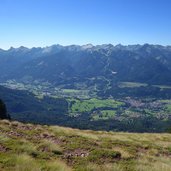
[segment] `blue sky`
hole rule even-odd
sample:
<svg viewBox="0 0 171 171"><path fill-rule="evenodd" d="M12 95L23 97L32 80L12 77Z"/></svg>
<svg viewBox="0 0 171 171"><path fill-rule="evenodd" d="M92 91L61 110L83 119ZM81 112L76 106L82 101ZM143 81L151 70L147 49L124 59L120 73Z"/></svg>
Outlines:
<svg viewBox="0 0 171 171"><path fill-rule="evenodd" d="M70 45L71 44L86 44L91 43L95 45L100 44L112 43L113 44L142 44L147 43L154 44L171 45L171 0L0 0L0 48L7 49L12 46L14 47L25 46L29 47L38 46L48 46L54 44Z"/></svg>

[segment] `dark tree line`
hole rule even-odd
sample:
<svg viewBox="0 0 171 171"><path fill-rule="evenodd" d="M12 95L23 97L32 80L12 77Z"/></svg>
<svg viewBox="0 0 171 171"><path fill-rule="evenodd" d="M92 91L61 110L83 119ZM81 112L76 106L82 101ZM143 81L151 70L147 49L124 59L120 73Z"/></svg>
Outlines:
<svg viewBox="0 0 171 171"><path fill-rule="evenodd" d="M0 119L10 119L10 117L8 113L7 112L6 106L2 100L0 98Z"/></svg>

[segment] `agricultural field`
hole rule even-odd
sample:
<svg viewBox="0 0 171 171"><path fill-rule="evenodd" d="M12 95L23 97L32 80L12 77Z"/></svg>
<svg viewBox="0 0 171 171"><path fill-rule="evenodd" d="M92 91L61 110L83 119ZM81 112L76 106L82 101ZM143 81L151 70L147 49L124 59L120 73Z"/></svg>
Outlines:
<svg viewBox="0 0 171 171"><path fill-rule="evenodd" d="M171 113L171 104L167 104L165 107L166 111Z"/></svg>
<svg viewBox="0 0 171 171"><path fill-rule="evenodd" d="M77 113L90 112L100 109L103 111L103 115L105 115L105 110L102 110L106 108L115 109L120 107L125 104L122 102L111 99L99 99L93 98L91 99L81 100L75 99L71 99L70 101L71 107L70 112L73 113ZM109 112L111 110L108 110L108 114Z"/></svg>
<svg viewBox="0 0 171 171"><path fill-rule="evenodd" d="M142 87L146 87L149 85L145 83L133 82L119 82L118 84L120 88L135 88ZM152 85L150 86L156 87L162 89L171 89L171 86L165 85Z"/></svg>
<svg viewBox="0 0 171 171"><path fill-rule="evenodd" d="M130 88L141 87L141 86L145 87L149 84L144 83L132 82L120 82L119 85L120 88Z"/></svg>
<svg viewBox="0 0 171 171"><path fill-rule="evenodd" d="M154 85L152 86L157 87L161 89L171 89L171 86L163 85Z"/></svg>

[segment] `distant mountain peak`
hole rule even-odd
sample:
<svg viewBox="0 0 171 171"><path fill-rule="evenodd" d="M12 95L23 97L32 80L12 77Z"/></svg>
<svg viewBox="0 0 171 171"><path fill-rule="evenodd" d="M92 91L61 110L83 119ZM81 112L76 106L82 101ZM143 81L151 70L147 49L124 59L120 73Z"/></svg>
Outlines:
<svg viewBox="0 0 171 171"><path fill-rule="evenodd" d="M31 50L29 48L22 46L21 46L17 48L11 47L10 48L8 51L15 52L26 51Z"/></svg>
<svg viewBox="0 0 171 171"><path fill-rule="evenodd" d="M81 49L90 49L94 47L92 44L88 44L80 46L83 48Z"/></svg>

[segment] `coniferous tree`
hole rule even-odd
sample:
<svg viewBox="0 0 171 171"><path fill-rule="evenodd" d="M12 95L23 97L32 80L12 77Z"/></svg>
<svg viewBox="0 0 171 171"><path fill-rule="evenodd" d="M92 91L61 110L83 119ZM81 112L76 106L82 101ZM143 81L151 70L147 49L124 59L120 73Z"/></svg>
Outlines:
<svg viewBox="0 0 171 171"><path fill-rule="evenodd" d="M0 99L0 119L10 119L10 116L8 115L5 103Z"/></svg>

